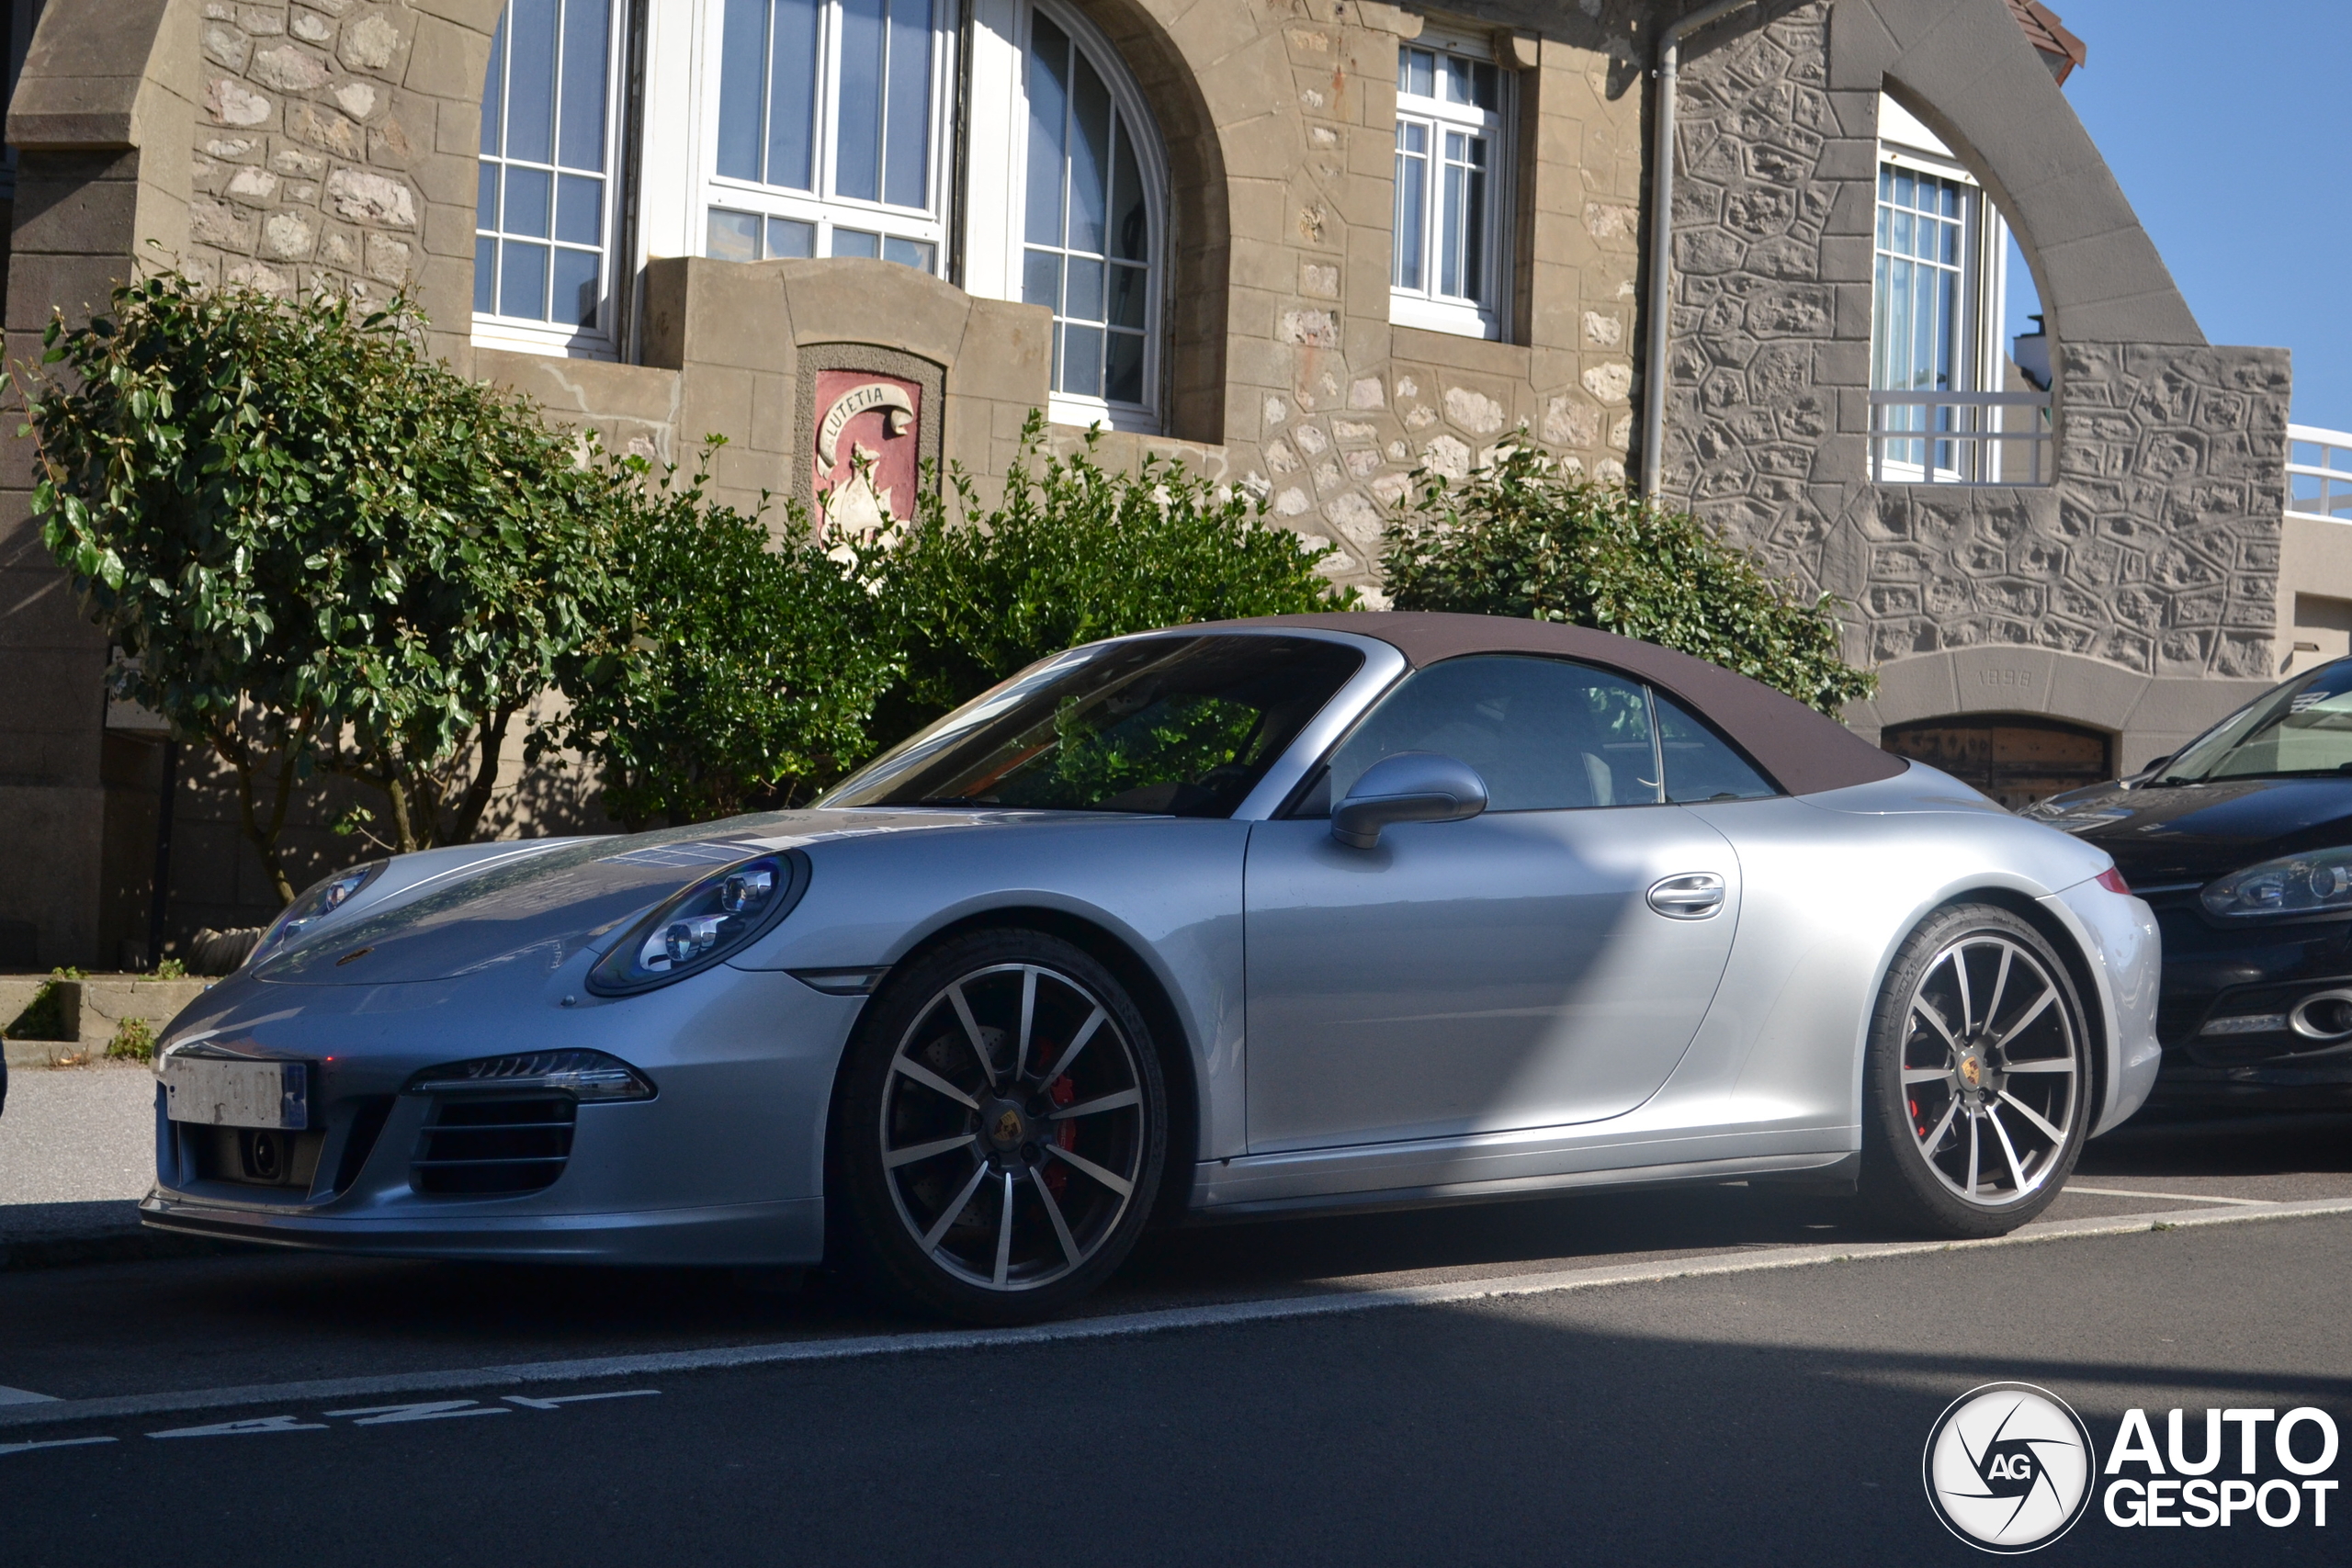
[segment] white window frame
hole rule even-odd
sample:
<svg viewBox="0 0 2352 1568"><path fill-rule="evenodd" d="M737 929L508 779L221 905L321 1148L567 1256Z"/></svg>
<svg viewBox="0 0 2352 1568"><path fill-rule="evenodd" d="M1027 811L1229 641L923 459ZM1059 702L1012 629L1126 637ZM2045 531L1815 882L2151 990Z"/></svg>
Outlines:
<svg viewBox="0 0 2352 1568"><path fill-rule="evenodd" d="M838 227L931 246L930 274L944 276L946 268L957 46L961 8L958 0L933 0L932 71L927 160L928 207L921 209L831 194L836 168L836 108L840 76L840 0L821 0L819 49L824 62L815 106L815 193L803 193L717 173L721 85L717 61L724 46L725 0L701 0L694 83L697 138L695 190L688 236L693 254L708 256L708 212L715 208L816 224L815 256L831 256L833 230Z"/></svg>
<svg viewBox="0 0 2352 1568"><path fill-rule="evenodd" d="M1109 89L1115 107L1132 134L1149 222L1142 403L1131 404L1050 392L1047 415L1056 423L1147 434L1162 431L1167 298L1172 271L1168 164L1157 120L1136 87L1122 57L1083 15L1060 0L973 0L969 142L965 153L964 287L978 297L1021 301L1027 206L1027 66L1033 17L1040 9L1074 41Z"/></svg>
<svg viewBox="0 0 2352 1568"><path fill-rule="evenodd" d="M609 360L618 358L617 326L624 266L619 243L623 216L621 160L625 142L628 0L609 0L605 90L604 198L601 219L601 294L594 323L584 327L475 310L472 315L472 341L481 346L561 356ZM511 100L511 79L501 89L501 114L504 114ZM503 231L481 231L478 201L476 237ZM495 160L504 166L503 126L500 153ZM499 25L503 27L506 12L503 8ZM511 39L507 59L511 73ZM477 152L477 170L484 156Z"/></svg>
<svg viewBox="0 0 2352 1568"><path fill-rule="evenodd" d="M1497 58L1491 40L1426 27L1419 37L1398 43L1398 62L1411 50L1457 57L1495 68L1497 80L1496 105L1490 109L1397 92L1396 124L1415 123L1429 128L1429 165L1433 171L1443 167L1442 139L1447 130L1482 134L1488 141L1485 301L1441 293L1438 283L1436 217L1439 182L1433 177L1426 186L1421 255L1424 287L1413 289L1396 282L1397 240L1392 206L1390 320L1395 324L1493 340L1504 338L1510 312L1515 205L1517 73Z"/></svg>
<svg viewBox="0 0 2352 1568"><path fill-rule="evenodd" d="M1891 167L1954 182L1963 188L1961 277L1955 320L1954 392L2001 390L2006 354L1999 329L2005 311L2008 228L1975 176L1928 127L1891 97L1881 95L1879 155L1871 175L1873 298L1872 301L1871 383L1874 390L1877 365L1875 271L1882 253L1876 243L1880 171ZM1889 459L1883 461L1883 482L1893 484L1951 483L1963 477L1959 470ZM2005 443L1990 442L1986 459L1998 465ZM1929 429L1917 438L1932 442L1935 433Z"/></svg>

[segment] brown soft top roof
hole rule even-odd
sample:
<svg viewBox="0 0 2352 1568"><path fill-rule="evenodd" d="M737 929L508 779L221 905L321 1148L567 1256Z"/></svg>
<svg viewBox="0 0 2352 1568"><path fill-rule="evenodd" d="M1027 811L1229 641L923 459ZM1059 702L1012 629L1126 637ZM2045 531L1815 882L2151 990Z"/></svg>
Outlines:
<svg viewBox="0 0 2352 1568"><path fill-rule="evenodd" d="M1836 721L1764 684L1690 655L1589 628L1535 620L1455 614L1390 611L1270 616L1208 624L1203 630L1246 626L1313 628L1362 635L1391 644L1416 669L1463 655L1476 653L1529 653L1570 658L1611 668L1657 684L1721 728L1777 785L1791 795L1806 795L1888 778L1905 771L1909 763L1864 741Z"/></svg>

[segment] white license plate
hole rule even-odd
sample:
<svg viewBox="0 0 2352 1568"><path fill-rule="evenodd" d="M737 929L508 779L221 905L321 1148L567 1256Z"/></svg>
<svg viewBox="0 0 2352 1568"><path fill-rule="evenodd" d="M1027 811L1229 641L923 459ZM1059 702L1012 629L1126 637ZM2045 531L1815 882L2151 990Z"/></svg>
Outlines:
<svg viewBox="0 0 2352 1568"><path fill-rule="evenodd" d="M180 1122L293 1131L307 1129L307 1064L237 1061L173 1055L164 1060L163 1074L169 1119Z"/></svg>

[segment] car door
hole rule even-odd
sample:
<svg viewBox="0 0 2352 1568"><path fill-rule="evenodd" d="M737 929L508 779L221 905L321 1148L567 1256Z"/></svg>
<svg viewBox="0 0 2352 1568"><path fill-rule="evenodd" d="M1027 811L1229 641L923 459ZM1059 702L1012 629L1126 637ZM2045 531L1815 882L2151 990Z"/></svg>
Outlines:
<svg viewBox="0 0 2352 1568"><path fill-rule="evenodd" d="M1626 1112L1660 1086L1693 1037L1728 959L1739 897L1738 863L1728 840L1694 815L1662 800L1654 708L1643 685L1606 671L1558 660L1484 654L1434 664L1408 677L1332 754L1326 782L1298 817L1253 826L1245 871L1248 1122L1252 1154L1583 1122ZM1469 821L1392 825L1372 851L1346 848L1329 836L1329 803L1379 758L1406 750L1442 751L1477 769L1490 792L1487 811ZM1718 877L1724 897L1713 907L1664 914L1646 897L1662 881Z"/></svg>

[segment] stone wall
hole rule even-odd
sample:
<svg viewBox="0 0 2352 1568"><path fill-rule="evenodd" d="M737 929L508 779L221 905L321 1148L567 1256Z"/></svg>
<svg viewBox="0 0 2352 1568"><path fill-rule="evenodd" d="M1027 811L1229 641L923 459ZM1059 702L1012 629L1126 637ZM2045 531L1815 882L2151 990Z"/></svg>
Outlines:
<svg viewBox="0 0 2352 1568"><path fill-rule="evenodd" d="M2072 197L2047 177L2071 150L2063 136L2046 135L2041 169L2013 167L1970 141L1967 123L2029 107L2053 131L2080 128L1996 0L1933 8L1982 32L1946 50L1903 34L1927 26L1924 0L1839 0L1774 6L1766 23L1700 36L1685 64L1675 218L1675 283L1665 487L1800 583L1850 601L1849 656L1875 665L1977 646L2045 648L2155 677L2264 678L2271 674L2289 381L2284 350L2207 347L2102 165L2086 169ZM1883 85L1938 127L2002 204L2036 270L2058 349L2054 485L1973 488L1868 482L1868 373L1877 104ZM2086 256L2067 228L2112 197L2106 257Z"/></svg>
<svg viewBox="0 0 2352 1568"><path fill-rule="evenodd" d="M474 216L481 91L497 4L435 0L388 5L355 0L188 0L200 5L201 107L188 156L192 191L184 267L193 275L284 294L326 287L379 299L407 288L436 325L435 348L463 364L469 341Z"/></svg>

